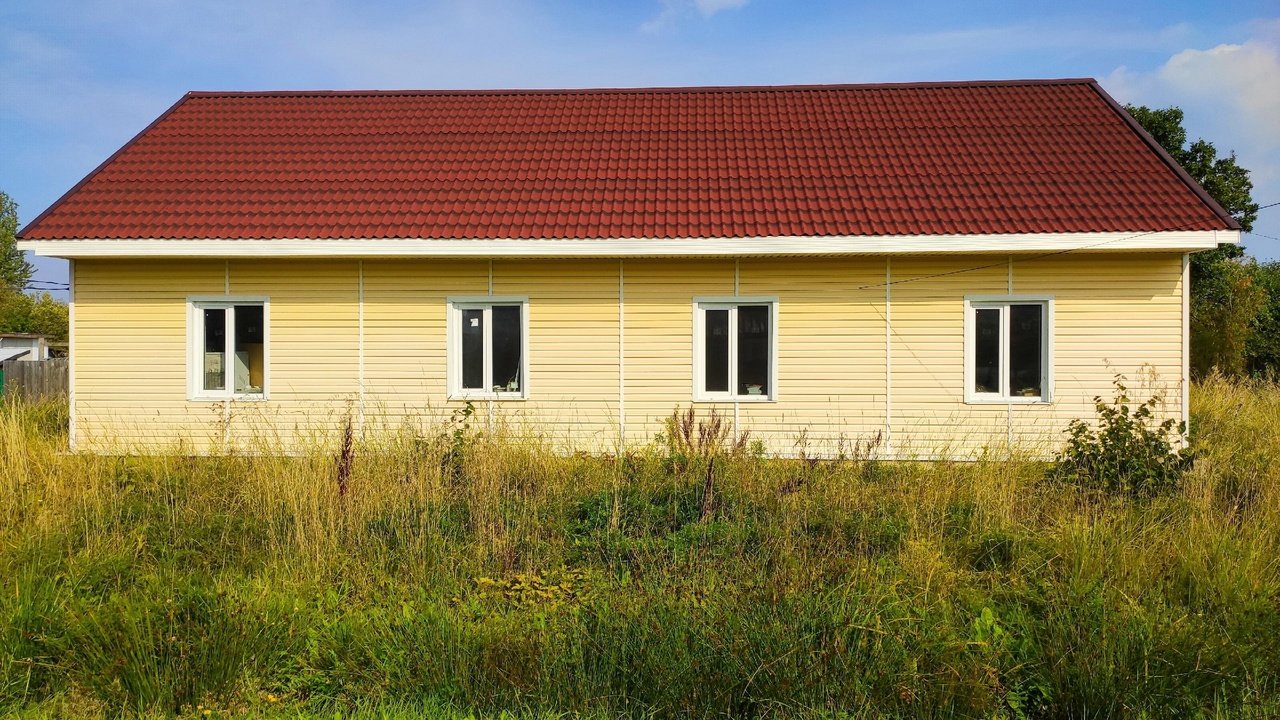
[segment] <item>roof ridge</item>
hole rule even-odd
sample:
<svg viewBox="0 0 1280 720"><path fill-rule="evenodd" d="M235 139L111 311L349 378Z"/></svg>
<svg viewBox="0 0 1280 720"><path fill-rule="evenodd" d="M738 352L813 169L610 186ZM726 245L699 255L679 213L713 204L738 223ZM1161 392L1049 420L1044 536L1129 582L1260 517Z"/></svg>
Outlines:
<svg viewBox="0 0 1280 720"><path fill-rule="evenodd" d="M327 90L316 89L225 91L188 91L185 96L193 98L276 97L341 97L420 96L454 95L459 96L614 94L700 94L769 92L856 91L944 88L998 87L1096 84L1093 78L1065 78L899 82L769 85L672 86L556 88L434 89L379 89Z"/></svg>

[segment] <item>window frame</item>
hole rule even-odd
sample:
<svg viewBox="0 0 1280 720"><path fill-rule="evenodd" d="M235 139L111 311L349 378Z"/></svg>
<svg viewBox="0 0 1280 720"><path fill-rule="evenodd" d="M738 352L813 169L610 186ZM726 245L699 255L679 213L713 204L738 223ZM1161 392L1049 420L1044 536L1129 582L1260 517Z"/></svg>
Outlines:
<svg viewBox="0 0 1280 720"><path fill-rule="evenodd" d="M768 403L778 402L779 396L778 378L779 302L777 296L720 296L716 297L695 297L692 304L693 326L693 377L692 400L696 402L735 402ZM756 396L736 394L738 365L737 308L741 306L753 306L768 305L770 314L768 372L769 394ZM732 330L729 342L729 361L728 386L730 390L726 392L705 392L705 312L709 309L730 309L729 326Z"/></svg>
<svg viewBox="0 0 1280 720"><path fill-rule="evenodd" d="M1054 402L1054 297L1050 295L973 295L964 297L964 320L963 324L964 342L964 400L966 404L991 404L1048 405ZM1035 397L1009 395L1010 305L1034 305L1042 306L1041 369L1041 395ZM974 366L975 352L973 335L976 321L976 311L980 309L1000 309L1000 377L1001 391L997 393L981 393L976 391Z"/></svg>
<svg viewBox="0 0 1280 720"><path fill-rule="evenodd" d="M247 296L211 295L207 296L189 296L186 301L187 311L187 400L195 402L219 402L231 400L257 402L270 400L270 347L270 299L266 296ZM228 338L234 338L234 309L235 305L261 305L263 314L263 385L261 393L239 393L234 390L234 363L224 362L224 371L226 375L225 390L206 390L203 386L203 366L204 328L202 312L207 309L222 309L228 312ZM224 353L234 352L234 343L230 342L231 348L224 348Z"/></svg>
<svg viewBox="0 0 1280 720"><path fill-rule="evenodd" d="M446 298L446 372L447 396L449 400L508 400L521 401L529 399L529 300L527 296L453 296ZM516 392L496 392L489 390L462 388L462 352L460 332L462 328L462 312L466 310L479 309L484 311L483 356L483 377L490 378L492 373L492 306L519 305L521 312L520 390Z"/></svg>

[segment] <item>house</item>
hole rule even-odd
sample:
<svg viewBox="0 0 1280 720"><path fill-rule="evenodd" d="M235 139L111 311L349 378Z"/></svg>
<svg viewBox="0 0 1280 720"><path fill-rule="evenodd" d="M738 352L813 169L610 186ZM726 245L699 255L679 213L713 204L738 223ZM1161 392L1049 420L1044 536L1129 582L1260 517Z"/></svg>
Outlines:
<svg viewBox="0 0 1280 720"><path fill-rule="evenodd" d="M0 333L0 362L13 360L18 361L41 361L49 358L49 348L47 337L43 335L30 333Z"/></svg>
<svg viewBox="0 0 1280 720"><path fill-rule="evenodd" d="M1092 79L870 85L514 91L190 92L22 231L22 249L71 260L73 444L88 449L218 448L264 440L285 449L334 433L348 416L363 431L406 423L434 426L469 401L480 419L541 436L560 447L607 449L649 442L675 408L715 409L775 452L835 452L842 443L875 438L884 457L968 457L987 448L1053 449L1071 419L1093 417L1092 398L1111 395L1113 376L1124 373L1140 398L1158 391L1167 416L1187 418L1188 254L1239 240L1239 227Z"/></svg>

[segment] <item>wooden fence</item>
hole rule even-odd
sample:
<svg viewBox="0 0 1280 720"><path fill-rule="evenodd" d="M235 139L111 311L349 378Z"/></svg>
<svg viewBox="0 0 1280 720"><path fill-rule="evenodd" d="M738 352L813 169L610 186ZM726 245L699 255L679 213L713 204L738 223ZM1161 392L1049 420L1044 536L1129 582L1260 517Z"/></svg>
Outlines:
<svg viewBox="0 0 1280 720"><path fill-rule="evenodd" d="M42 361L23 361L13 360L0 363L0 375L3 379L3 396L8 397L22 397L29 400L67 396L69 387L68 358L54 358Z"/></svg>

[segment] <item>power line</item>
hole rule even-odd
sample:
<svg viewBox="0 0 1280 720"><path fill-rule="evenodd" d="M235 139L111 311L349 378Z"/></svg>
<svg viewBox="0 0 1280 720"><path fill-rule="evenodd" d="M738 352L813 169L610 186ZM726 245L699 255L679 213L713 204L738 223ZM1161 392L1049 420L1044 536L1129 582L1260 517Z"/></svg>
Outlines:
<svg viewBox="0 0 1280 720"><path fill-rule="evenodd" d="M1181 225L1159 230L1154 230L1123 237L1111 239L1077 247L1053 251L1018 259L1017 262L1029 262L1096 248L1112 243L1135 239L1162 232L1170 232L1187 229L1199 220ZM992 263L927 275L886 282L875 283L854 288L854 291L866 290L933 279L1006 266L1007 260ZM1258 207L1257 212L1280 206L1280 202L1274 202Z"/></svg>
<svg viewBox="0 0 1280 720"><path fill-rule="evenodd" d="M1199 220L1181 225L1159 230L1153 230L1072 248L1048 252L1023 258L1019 258L1016 262L1029 262L1096 248L1112 243L1135 239L1162 232L1170 232L1187 229ZM865 285L852 289L856 291L866 290L933 279L1006 266L1007 260L997 262L922 276ZM32 280L26 285L26 289L47 290L70 290L70 284L58 281ZM1258 206L1256 213L1280 206L1280 201ZM1248 234L1280 241L1280 238L1249 231L1243 231ZM49 285L54 287L36 287L35 284Z"/></svg>

